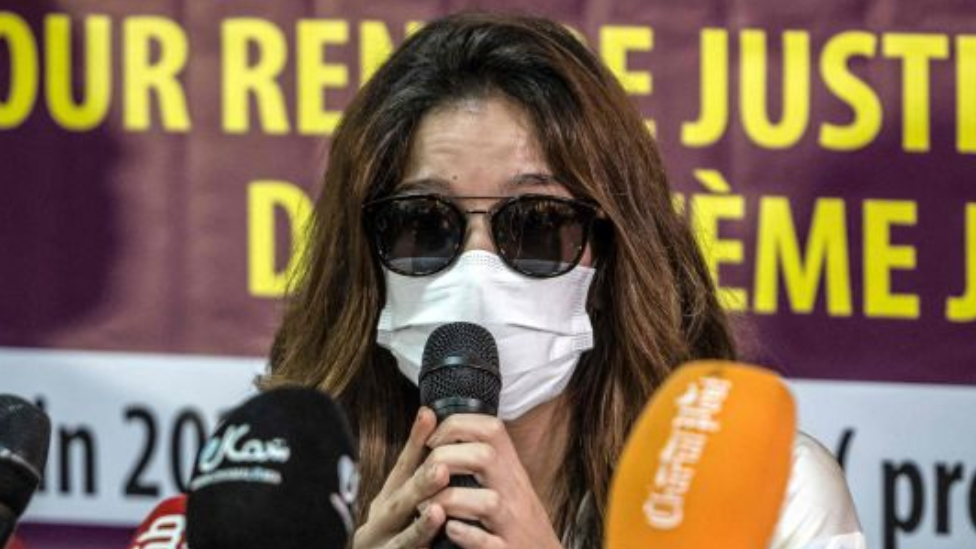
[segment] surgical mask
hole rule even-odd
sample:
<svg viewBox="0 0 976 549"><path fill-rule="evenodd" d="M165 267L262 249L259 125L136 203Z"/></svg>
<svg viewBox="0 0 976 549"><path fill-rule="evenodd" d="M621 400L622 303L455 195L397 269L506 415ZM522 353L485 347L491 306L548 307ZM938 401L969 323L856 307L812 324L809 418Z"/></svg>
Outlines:
<svg viewBox="0 0 976 549"><path fill-rule="evenodd" d="M432 276L410 277L386 271L386 303L378 322L377 343L393 353L402 374L418 385L422 355L427 339L436 328L450 322L471 322L486 328L493 336L498 347L502 386L499 405L499 417L504 420L516 419L533 408L558 396L564 391L582 354L593 348L593 327L586 310L587 294L595 272L594 268L578 266L564 275L543 279L528 278L506 267L498 256L487 251L476 250L463 253L449 270Z"/></svg>

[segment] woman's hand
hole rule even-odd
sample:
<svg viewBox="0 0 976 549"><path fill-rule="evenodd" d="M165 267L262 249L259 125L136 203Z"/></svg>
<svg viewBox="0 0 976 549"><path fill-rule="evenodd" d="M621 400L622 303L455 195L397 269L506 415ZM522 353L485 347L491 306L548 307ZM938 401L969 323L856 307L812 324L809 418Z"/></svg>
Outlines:
<svg viewBox="0 0 976 549"><path fill-rule="evenodd" d="M427 546L447 519L444 510L439 504L428 504L418 519L413 520L420 503L427 500L449 484L449 472L446 464L428 463L421 467L426 451L425 443L436 427L436 417L429 408L422 407L412 428L409 439L379 494L370 504L367 521L354 534L353 549L414 549Z"/></svg>
<svg viewBox="0 0 976 549"><path fill-rule="evenodd" d="M452 475L472 474L483 488L446 487L423 504L425 514L434 509L452 518L447 521L447 535L458 545L465 549L533 548L538 549L562 548L560 542L554 531L549 517L520 461L503 423L495 417L475 414L456 414L445 419L426 442L432 449L421 469L432 467L446 467ZM478 520L487 530L454 519Z"/></svg>

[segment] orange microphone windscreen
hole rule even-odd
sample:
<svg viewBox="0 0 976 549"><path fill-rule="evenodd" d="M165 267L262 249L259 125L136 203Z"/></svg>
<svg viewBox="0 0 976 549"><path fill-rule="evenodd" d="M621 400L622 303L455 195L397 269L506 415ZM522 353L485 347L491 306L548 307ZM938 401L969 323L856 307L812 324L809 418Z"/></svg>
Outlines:
<svg viewBox="0 0 976 549"><path fill-rule="evenodd" d="M730 362L700 361L680 366L664 383L641 414L629 436L612 481L605 532L606 549L766 549L777 521L791 468L792 448L796 427L794 399L778 376L768 370Z"/></svg>

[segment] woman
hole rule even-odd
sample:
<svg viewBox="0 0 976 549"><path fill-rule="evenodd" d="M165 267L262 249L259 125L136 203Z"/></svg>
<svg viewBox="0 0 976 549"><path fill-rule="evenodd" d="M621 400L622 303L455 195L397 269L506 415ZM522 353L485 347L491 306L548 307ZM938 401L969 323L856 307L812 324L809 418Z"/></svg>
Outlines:
<svg viewBox="0 0 976 549"><path fill-rule="evenodd" d="M623 89L589 50L556 23L533 18L464 13L432 22L405 42L353 100L334 139L303 272L275 341L267 386L295 382L327 390L345 405L360 439L363 475L355 548L427 546L441 527L461 547L599 547L612 470L632 423L658 385L679 363L698 358L735 358L728 322L719 306L705 265L686 222L676 213L656 145ZM423 339L435 325L462 320L484 324L498 340L503 384L499 418L454 415L438 425L431 410L419 407L416 375ZM451 474L475 474L482 489L446 488ZM484 530L453 518L480 520Z"/></svg>

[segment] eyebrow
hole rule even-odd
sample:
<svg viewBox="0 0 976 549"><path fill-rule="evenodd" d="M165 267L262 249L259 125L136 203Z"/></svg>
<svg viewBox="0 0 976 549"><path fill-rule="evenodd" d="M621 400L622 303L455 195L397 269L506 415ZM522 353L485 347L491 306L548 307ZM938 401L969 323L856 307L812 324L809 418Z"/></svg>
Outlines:
<svg viewBox="0 0 976 549"><path fill-rule="evenodd" d="M450 189L450 183L447 179L438 177L429 177L407 180L402 182L396 186L397 192L408 193L434 192L447 194ZM530 172L528 173L520 173L508 180L505 185L511 187L516 187L524 185L540 185L545 186L559 184L559 179L553 174L541 172Z"/></svg>
<svg viewBox="0 0 976 549"><path fill-rule="evenodd" d="M412 193L431 192L446 193L449 189L449 183L446 179L438 178L420 178L401 182L396 187L396 191L400 193Z"/></svg>
<svg viewBox="0 0 976 549"><path fill-rule="evenodd" d="M553 174L541 172L541 173L532 172L517 175L510 180L510 184L515 186L522 185L552 185L559 184L559 179Z"/></svg>

